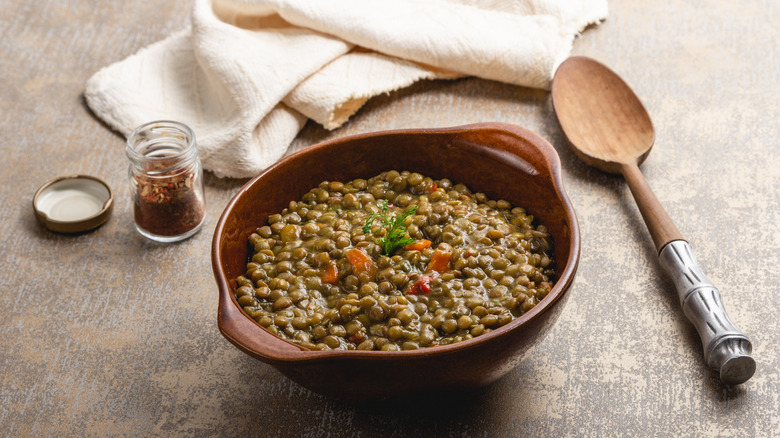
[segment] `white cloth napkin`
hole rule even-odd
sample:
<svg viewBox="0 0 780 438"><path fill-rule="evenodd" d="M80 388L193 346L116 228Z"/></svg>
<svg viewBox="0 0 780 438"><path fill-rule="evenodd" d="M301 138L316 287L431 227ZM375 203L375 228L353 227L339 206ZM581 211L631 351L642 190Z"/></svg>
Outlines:
<svg viewBox="0 0 780 438"><path fill-rule="evenodd" d="M177 120L194 128L203 167L221 177L251 177L282 157L309 117L330 130L339 127L372 96L402 88L422 79L474 76L534 88L547 88L556 66L569 55L573 38L587 25L599 22L608 16L606 0L198 0L194 0L190 27L97 72L87 83L84 92L88 105L97 116L126 136L138 125L155 120Z"/></svg>

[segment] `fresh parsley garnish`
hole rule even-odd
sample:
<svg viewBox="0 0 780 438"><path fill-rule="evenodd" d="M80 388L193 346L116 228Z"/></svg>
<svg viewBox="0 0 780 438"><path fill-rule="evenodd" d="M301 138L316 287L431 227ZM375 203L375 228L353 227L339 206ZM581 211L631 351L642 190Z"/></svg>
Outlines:
<svg viewBox="0 0 780 438"><path fill-rule="evenodd" d="M405 220L417 210L417 206L412 206L405 210L402 214L389 216L388 211L388 200L381 200L379 203L379 213L370 213L362 229L363 233L366 235L376 236L385 230L385 235L376 240L381 247L383 255L390 256L398 249L417 241L408 236L407 232L407 228L404 224ZM372 232L372 226L376 219L381 223L376 231Z"/></svg>

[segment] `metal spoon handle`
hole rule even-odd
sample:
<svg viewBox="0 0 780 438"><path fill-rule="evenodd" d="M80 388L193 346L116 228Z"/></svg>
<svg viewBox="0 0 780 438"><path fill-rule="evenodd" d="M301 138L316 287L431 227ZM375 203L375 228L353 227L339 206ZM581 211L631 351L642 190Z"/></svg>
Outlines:
<svg viewBox="0 0 780 438"><path fill-rule="evenodd" d="M658 254L661 264L674 283L685 315L698 331L703 345L705 362L718 373L721 380L729 384L740 384L751 378L755 371L756 365L751 355L752 347L751 341L731 322L727 315L718 290L703 273L688 242L684 240L675 240L664 246Z"/></svg>

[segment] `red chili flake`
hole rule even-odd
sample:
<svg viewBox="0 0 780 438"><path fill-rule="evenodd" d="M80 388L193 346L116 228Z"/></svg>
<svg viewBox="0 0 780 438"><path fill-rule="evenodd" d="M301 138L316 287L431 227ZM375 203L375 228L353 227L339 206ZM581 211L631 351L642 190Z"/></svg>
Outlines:
<svg viewBox="0 0 780 438"><path fill-rule="evenodd" d="M175 236L183 234L191 230L200 224L204 217L205 213L204 203L201 194L193 188L193 181L197 174L197 169L188 170L169 175L157 175L153 178L140 174L134 175L138 188L138 194L135 198L134 214L136 223L139 227L153 234L163 236ZM167 166L169 163L158 163L157 166Z"/></svg>
<svg viewBox="0 0 780 438"><path fill-rule="evenodd" d="M435 191L438 187L437 183L434 183L429 190L429 193L431 193Z"/></svg>

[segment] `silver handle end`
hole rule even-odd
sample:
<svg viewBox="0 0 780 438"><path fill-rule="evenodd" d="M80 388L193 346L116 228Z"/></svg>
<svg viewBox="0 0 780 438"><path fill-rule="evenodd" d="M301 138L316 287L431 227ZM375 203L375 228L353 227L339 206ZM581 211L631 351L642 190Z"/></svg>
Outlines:
<svg viewBox="0 0 780 438"><path fill-rule="evenodd" d="M754 374L756 369L756 363L751 354L752 350L752 346L749 340L743 337L726 337L715 345L709 355L709 361L708 365L719 373L719 377L724 383L734 385L743 383L750 379Z"/></svg>

